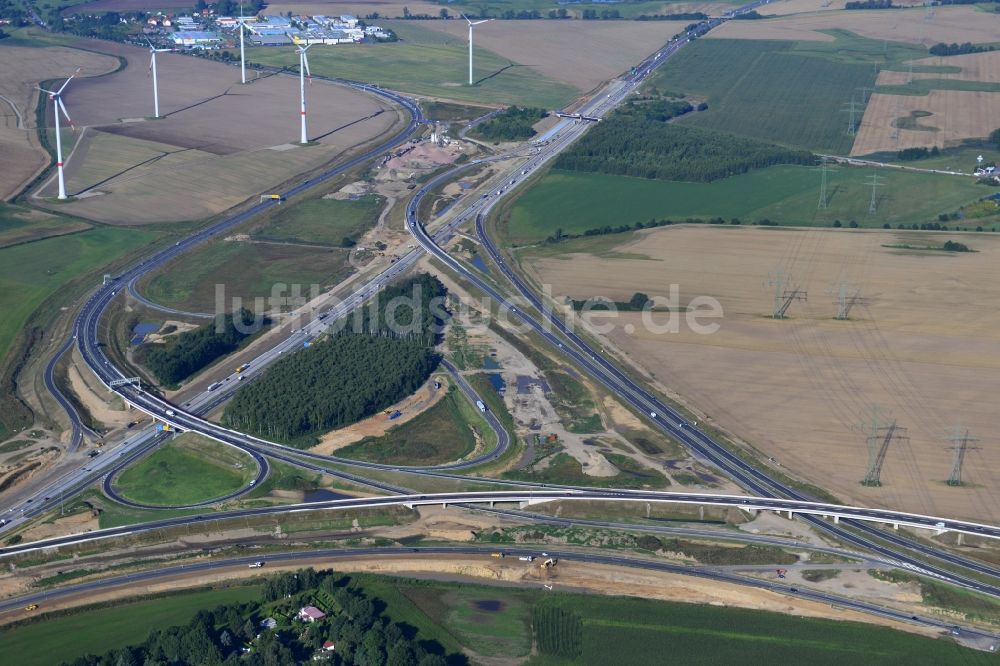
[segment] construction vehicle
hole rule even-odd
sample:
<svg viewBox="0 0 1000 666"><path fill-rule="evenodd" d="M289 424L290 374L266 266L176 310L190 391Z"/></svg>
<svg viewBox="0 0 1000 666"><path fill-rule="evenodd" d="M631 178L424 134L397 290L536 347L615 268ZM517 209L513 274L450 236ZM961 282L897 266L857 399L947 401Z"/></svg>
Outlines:
<svg viewBox="0 0 1000 666"><path fill-rule="evenodd" d="M235 370L236 373L242 373L249 365L249 363L245 363L237 367Z"/></svg>
<svg viewBox="0 0 1000 666"><path fill-rule="evenodd" d="M388 420L394 420L400 417L402 413L398 410L394 411L388 415Z"/></svg>
<svg viewBox="0 0 1000 666"><path fill-rule="evenodd" d="M37 609L38 609L38 604L30 604L24 608L27 611L33 611Z"/></svg>
<svg viewBox="0 0 1000 666"><path fill-rule="evenodd" d="M264 566L264 561L257 561L248 565L248 568L260 568Z"/></svg>
<svg viewBox="0 0 1000 666"><path fill-rule="evenodd" d="M786 579L787 569L784 569L780 568L776 570L777 576L780 579Z"/></svg>
<svg viewBox="0 0 1000 666"><path fill-rule="evenodd" d="M547 568L554 567L558 561L554 558L548 557L542 564L542 568Z"/></svg>
<svg viewBox="0 0 1000 666"><path fill-rule="evenodd" d="M491 557L499 559L502 559L506 557L505 553L501 551L491 552Z"/></svg>
<svg viewBox="0 0 1000 666"><path fill-rule="evenodd" d="M519 561L521 561L532 562L535 558L534 556L530 555L527 555L523 556L519 556Z"/></svg>
<svg viewBox="0 0 1000 666"><path fill-rule="evenodd" d="M260 199L262 203L263 202L268 200L277 201L279 204L285 200L284 196L279 194L267 194L265 195L261 195Z"/></svg>

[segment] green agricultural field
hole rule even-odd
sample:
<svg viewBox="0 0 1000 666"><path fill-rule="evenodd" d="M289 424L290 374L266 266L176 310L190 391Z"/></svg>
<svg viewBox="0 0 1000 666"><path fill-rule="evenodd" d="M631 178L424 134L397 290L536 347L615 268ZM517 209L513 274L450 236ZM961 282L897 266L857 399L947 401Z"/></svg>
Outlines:
<svg viewBox="0 0 1000 666"><path fill-rule="evenodd" d="M495 437L476 410L457 390L453 390L434 406L412 420L391 429L381 437L370 437L338 451L338 455L348 458L388 464L421 465L435 465L459 460L471 454L476 447L476 438L471 428L477 429L488 442L495 444Z"/></svg>
<svg viewBox="0 0 1000 666"><path fill-rule="evenodd" d="M72 281L84 274L91 272L148 243L156 237L152 232L120 228L98 227L83 232L54 237L0 249L0 310L5 314L0 321L0 360L5 357L16 335L21 332L26 321L45 299L65 288ZM11 209L5 206L1 211ZM99 276L94 284L99 284Z"/></svg>
<svg viewBox="0 0 1000 666"><path fill-rule="evenodd" d="M154 630L187 623L201 608L212 608L218 605L253 601L260 596L260 586L236 586L223 589L199 590L174 594L161 598L118 603L105 607L93 607L39 622L3 629L0 633L4 647L5 662L25 666L53 666L86 654L102 654L109 650L142 641L148 633ZM44 605L37 612L44 613Z"/></svg>
<svg viewBox="0 0 1000 666"><path fill-rule="evenodd" d="M421 582L356 575L354 583L387 603L386 614L394 620L416 626L422 635L438 639L447 650L454 650L457 644L485 656L497 654L510 658L526 654L533 642L537 652L526 663L535 666L582 664L664 664L666 655L670 655L669 663L702 664L804 663L837 666L847 663L967 664L990 663L991 655L964 648L946 639L930 639L867 624L795 617L782 614L712 606L664 602L639 598L573 594L481 585ZM485 611L476 602L499 602L498 610ZM517 630L529 631L527 642L514 636ZM496 651L501 644L507 652Z"/></svg>
<svg viewBox="0 0 1000 666"><path fill-rule="evenodd" d="M667 182L617 176L551 171L512 205L506 231L512 244L538 243L561 228L565 234L579 234L589 229L646 222L652 219L721 218L739 218L746 224L765 219L784 225L831 226L837 219L846 227L852 219L862 227L935 222L940 213L949 212L992 192L968 178L919 173L879 170L878 213L869 215L871 169L830 167L827 178L828 208L819 211L820 172L816 167L776 166L709 183ZM539 251L568 252L563 243Z"/></svg>
<svg viewBox="0 0 1000 666"><path fill-rule="evenodd" d="M128 468L116 479L116 487L124 497L144 504L159 505L184 505L200 502L227 494L241 488L253 478L257 466L250 457L232 448L196 434L184 433L162 445L155 451Z"/></svg>
<svg viewBox="0 0 1000 666"><path fill-rule="evenodd" d="M351 272L347 249L303 246L279 242L224 241L219 240L186 253L158 272L142 286L145 295L155 302L173 307L203 312L215 312L216 285L224 285L227 309L231 309L232 297L242 297L244 306L254 309L254 298L290 297L288 290L281 291L282 285L301 285L301 296L308 297L311 284L333 285ZM265 300L264 307L269 307L269 300ZM279 291L272 292L277 284Z"/></svg>
<svg viewBox="0 0 1000 666"><path fill-rule="evenodd" d="M0 249L12 246L41 240L47 238L79 232L92 228L92 225L77 219L51 215L9 204L0 203Z"/></svg>
<svg viewBox="0 0 1000 666"><path fill-rule="evenodd" d="M351 48L330 48L310 51L310 68L313 73L375 83L384 87L417 94L462 101L560 108L576 98L582 92L571 86L542 76L532 69L510 61L486 50L477 49L475 55L476 86L467 86L468 51L464 43L450 38L445 34L415 25L411 22L398 22L391 25L403 40L396 43L362 45ZM293 49L254 48L247 52L247 61L269 65L297 67L297 57Z"/></svg>
<svg viewBox="0 0 1000 666"><path fill-rule="evenodd" d="M345 238L356 241L359 236L375 225L384 204L384 198L374 194L368 194L354 200L314 199L302 202L284 209L265 225L255 230L252 236L256 239L265 239L295 243L311 243L335 246L341 246Z"/></svg>
<svg viewBox="0 0 1000 666"><path fill-rule="evenodd" d="M842 31L832 31L837 40L830 42L792 42L788 41L707 39L699 40L682 50L650 78L649 86L707 98L710 109L679 121L706 128L722 130L779 143L839 154L849 154L854 137L848 134L848 115L844 110L853 97L861 103L862 89L874 87L878 69L898 69L905 58L926 57L926 51L919 46L864 39Z"/></svg>

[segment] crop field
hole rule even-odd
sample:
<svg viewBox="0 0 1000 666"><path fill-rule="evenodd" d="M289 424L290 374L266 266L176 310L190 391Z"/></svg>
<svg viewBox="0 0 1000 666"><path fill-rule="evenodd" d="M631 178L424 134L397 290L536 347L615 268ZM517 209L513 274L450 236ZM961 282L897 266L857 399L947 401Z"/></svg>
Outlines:
<svg viewBox="0 0 1000 666"><path fill-rule="evenodd" d="M315 199L301 202L287 208L276 215L270 222L255 230L254 237L332 245L340 245L345 238L355 239L374 226L384 204L384 199L378 195L368 194L353 200Z"/></svg>
<svg viewBox="0 0 1000 666"><path fill-rule="evenodd" d="M80 232L93 227L85 222L61 216L52 215L39 211L8 204L0 204L0 249L53 237Z"/></svg>
<svg viewBox="0 0 1000 666"><path fill-rule="evenodd" d="M558 108L576 99L582 91L571 85L539 74L533 69L478 47L475 56L475 87L467 86L467 46L441 32L407 23L399 29L404 42L316 48L310 51L310 68L313 73L375 83L384 87L420 95L470 102L497 104L516 104L549 108ZM292 49L255 48L247 53L248 61L279 66L297 66L297 57Z"/></svg>
<svg viewBox="0 0 1000 666"><path fill-rule="evenodd" d="M511 242L521 244L542 241L560 228L567 234L578 234L590 229L663 219L682 221L687 218L739 218L744 225L764 219L783 225L808 226L831 226L837 219L846 227L852 220L862 227L935 222L938 215L990 194L989 190L967 178L908 172L879 171L880 183L876 215L869 215L871 169L829 167L827 177L827 209L818 210L821 174L817 167L776 166L709 183L687 183L651 180L611 175L552 171L517 200L511 210L506 232ZM617 203L622 200L630 201L626 210ZM557 244L552 251L562 252Z"/></svg>
<svg viewBox="0 0 1000 666"><path fill-rule="evenodd" d="M477 439L472 430L473 425L483 437L488 430L482 419L475 414L475 410L462 395L452 391L442 400L425 412L405 424L389 430L384 436L366 438L357 443L339 450L338 455L355 459L391 464L433 465L459 460L471 454L476 447Z"/></svg>
<svg viewBox="0 0 1000 666"><path fill-rule="evenodd" d="M196 434L183 433L161 446L153 453L126 469L116 480L116 486L125 498L145 504L168 506L190 504L218 497L234 491L249 482L254 472L254 463L250 457L232 448Z"/></svg>
<svg viewBox="0 0 1000 666"><path fill-rule="evenodd" d="M185 254L151 276L142 288L145 296L159 304L200 312L215 312L216 285L223 285L228 309L234 297L242 297L244 305L254 309L254 298L264 298L264 308L270 308L271 295L281 298L290 296L287 285L301 285L301 296L308 296L311 285L329 286L338 282L352 271L346 249L299 245L284 242L219 240Z"/></svg>
<svg viewBox="0 0 1000 666"><path fill-rule="evenodd" d="M922 6L908 9L862 11L822 12L797 16L788 16L766 20L732 21L711 32L707 39L766 39L831 41L831 36L822 32L833 29L847 30L874 40L890 40L922 44L928 46L939 42L952 43L992 43L1000 32L1000 14L967 6L936 7L930 19ZM760 13L769 13L765 7Z"/></svg>
<svg viewBox="0 0 1000 666"><path fill-rule="evenodd" d="M495 21L476 29L474 45L524 66L550 79L570 84L583 93L622 73L661 47L688 23L684 21L657 21L639 22L617 21ZM455 21L434 21L425 23L426 28L445 37L447 44L464 48L467 43L467 24L460 19ZM404 22L390 22L390 26L404 36L409 28Z"/></svg>
<svg viewBox="0 0 1000 666"><path fill-rule="evenodd" d="M249 585L206 590L183 592L160 598L118 603L109 606L86 609L43 621L3 630L5 654L10 661L25 666L39 666L71 662L77 657L87 654L101 654L115 648L140 642L150 631L185 624L202 608L210 608L224 604L246 602L259 598L260 586Z"/></svg>
<svg viewBox="0 0 1000 666"><path fill-rule="evenodd" d="M295 76L264 77L244 87L238 83L238 69L208 60L169 53L159 54L158 65L162 119L150 119L153 112L146 50L97 40L87 45L129 59L130 66L114 75L72 82L63 97L77 125L101 129L80 144L66 160L72 191L87 195L61 206L82 217L124 225L206 218L300 174L324 165L391 130L402 119L396 108L373 97L319 81L307 93L310 106L309 129L315 144L298 146L298 83ZM50 178L38 194L43 197L54 196L55 180Z"/></svg>
<svg viewBox="0 0 1000 666"><path fill-rule="evenodd" d="M916 71L880 71L875 91L865 111L852 151L853 156L880 151L896 151L910 147L953 146L968 138L988 136L1000 123L996 120L1000 107L1000 51L947 57L925 58L913 61ZM921 116L919 123L906 126L905 119L917 114Z"/></svg>
<svg viewBox="0 0 1000 666"><path fill-rule="evenodd" d="M77 233L48 238L0 249L0 310L5 314L0 320L0 360L5 357L11 344L30 316L44 300L84 273L93 271L123 255L153 240L155 236L149 232L100 227Z"/></svg>
<svg viewBox="0 0 1000 666"><path fill-rule="evenodd" d="M925 95L873 94L869 101L850 155L862 155L882 151L895 151L912 147L942 147L958 145L964 139L972 137L986 137L1000 125L1000 92L930 89ZM898 129L898 123L916 114L922 117L912 129ZM934 84L933 80L920 80L913 84ZM943 80L944 85L970 82ZM966 171L971 170L971 165L967 165ZM987 85L997 87L996 83Z"/></svg>
<svg viewBox="0 0 1000 666"><path fill-rule="evenodd" d="M782 663L837 664L900 659L913 664L987 663L990 655L964 648L945 640L933 640L863 623L792 617L784 614L635 598L550 592L478 585L417 582L364 576L363 587L387 602L386 613L395 621L409 624L439 639L449 650L455 642L485 657L495 653L495 645L503 645L507 651L498 654L508 658L524 654L534 645L535 651L527 663L533 666L561 666L571 664L664 664L664 654L681 663L770 663L776 657ZM519 639L517 633L522 631L528 642Z"/></svg>
<svg viewBox="0 0 1000 666"><path fill-rule="evenodd" d="M4 48L0 50L0 200L5 200L18 192L43 168L49 163L49 158L38 140L35 113L40 95L35 87L42 82L59 77L69 76L78 66L82 69L80 77L95 76L112 71L118 67L117 59L104 55L60 47L36 48L29 46L3 44ZM51 122L51 115L46 115L46 122Z"/></svg>
<svg viewBox="0 0 1000 666"><path fill-rule="evenodd" d="M680 290L679 309L701 294L718 300L725 316L700 322L721 325L714 334L699 334L681 318L677 332L659 332L644 324L639 313L619 313L610 340L718 426L749 442L787 470L821 486L848 503L984 520L996 515L1000 452L986 447L970 452L965 469L966 487L946 486L952 463L946 440L959 422L974 435L993 432L1000 424L990 401L981 399L1000 378L1000 316L982 305L1000 297L1000 235L900 231L682 226L567 243L559 256L525 250L521 261L540 283L551 285L555 299L599 296L625 301L636 290L663 299L675 283ZM862 423L871 421L871 407L878 406L885 423L894 418L910 438L889 450L879 487L862 487L868 456ZM787 320L771 320L775 287L763 286L779 270L806 293L809 300L792 303ZM851 310L849 321L835 320L840 284L849 296L858 292L869 300ZM958 253L919 249L941 245L949 238L967 244L974 252ZM668 317L652 315L658 324Z"/></svg>
<svg viewBox="0 0 1000 666"><path fill-rule="evenodd" d="M708 111L692 115L681 122L790 145L845 155L851 148L853 137L848 134L844 103L859 94L858 88L874 86L876 73L873 62L851 61L835 57L836 51L789 42L702 39L683 49L653 76L649 86L708 98Z"/></svg>

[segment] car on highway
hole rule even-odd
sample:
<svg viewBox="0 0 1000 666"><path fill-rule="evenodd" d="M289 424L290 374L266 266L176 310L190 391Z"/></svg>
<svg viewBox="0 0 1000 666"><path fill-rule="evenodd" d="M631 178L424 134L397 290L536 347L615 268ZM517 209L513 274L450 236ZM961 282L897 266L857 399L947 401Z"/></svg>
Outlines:
<svg viewBox="0 0 1000 666"><path fill-rule="evenodd" d="M248 568L260 568L264 566L266 562L262 561L258 561L248 564Z"/></svg>

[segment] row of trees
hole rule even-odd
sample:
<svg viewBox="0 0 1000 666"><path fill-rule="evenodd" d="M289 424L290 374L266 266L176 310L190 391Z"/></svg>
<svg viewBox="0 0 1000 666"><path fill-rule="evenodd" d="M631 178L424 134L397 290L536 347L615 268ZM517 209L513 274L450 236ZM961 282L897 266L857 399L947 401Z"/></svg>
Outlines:
<svg viewBox="0 0 1000 666"><path fill-rule="evenodd" d="M681 12L683 13L665 14L658 14L650 15L642 14L634 20L641 21L652 21L675 20L704 20L709 16L701 12Z"/></svg>
<svg viewBox="0 0 1000 666"><path fill-rule="evenodd" d="M891 0L853 0L845 3L845 9L850 10L888 9L897 8L897 6L893 5Z"/></svg>
<svg viewBox="0 0 1000 666"><path fill-rule="evenodd" d="M219 358L236 350L242 342L268 323L266 319L244 308L234 314L217 316L214 321L191 331L181 333L164 344L150 344L145 347L145 364L156 376L161 383L170 385L178 383L209 365Z"/></svg>
<svg viewBox="0 0 1000 666"><path fill-rule="evenodd" d="M415 628L394 623L380 610L385 604L366 595L363 589L350 585L351 581L332 572L306 569L267 578L260 601L241 604L231 604L200 610L188 624L153 631L139 644L112 650L101 656L87 655L74 660L69 666L128 666L182 664L198 664L204 666L280 666L309 663L327 641L332 641L336 648L328 654L329 664L357 664L403 666L443 666L449 663L468 663L460 654L448 655L437 641L420 634ZM283 613L296 611L300 605L315 603L318 598L331 600L328 617L306 625L289 622ZM286 590L291 600L282 605L280 614L264 606L287 596L274 596L275 589ZM275 629L262 629L260 622L268 616L282 617ZM244 654L244 646L251 646L250 651Z"/></svg>
<svg viewBox="0 0 1000 666"><path fill-rule="evenodd" d="M643 114L616 114L593 129L557 159L555 166L560 169L621 175L663 180L707 182L778 164L814 165L817 159L810 152L783 147L758 140L692 127L647 120Z"/></svg>
<svg viewBox="0 0 1000 666"><path fill-rule="evenodd" d="M903 149L897 152L897 159L904 161L913 161L932 157L936 157L940 155L940 150L936 145L930 149L924 147L915 147Z"/></svg>
<svg viewBox="0 0 1000 666"><path fill-rule="evenodd" d="M950 56L984 52L990 52L995 50L995 47L991 45L982 46L967 42L961 44L955 43L947 44L942 42L934 45L929 48L929 54L937 56Z"/></svg>
<svg viewBox="0 0 1000 666"><path fill-rule="evenodd" d="M541 108L512 106L488 120L476 126L471 133L475 137L490 141L511 141L524 140L530 138L536 134L533 125L548 115L547 111Z"/></svg>
<svg viewBox="0 0 1000 666"><path fill-rule="evenodd" d="M386 289L369 306L332 325L334 334L275 364L258 380L240 389L226 408L223 421L231 427L298 446L311 446L317 434L355 422L376 413L415 391L437 367L440 358L433 350L448 314L443 309L444 287L432 276L424 274Z"/></svg>

